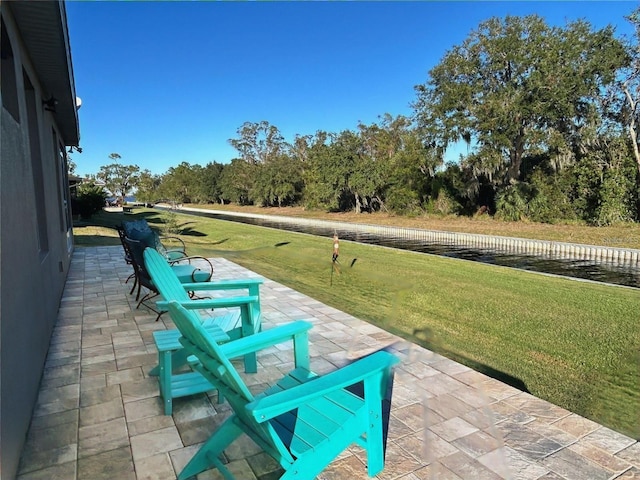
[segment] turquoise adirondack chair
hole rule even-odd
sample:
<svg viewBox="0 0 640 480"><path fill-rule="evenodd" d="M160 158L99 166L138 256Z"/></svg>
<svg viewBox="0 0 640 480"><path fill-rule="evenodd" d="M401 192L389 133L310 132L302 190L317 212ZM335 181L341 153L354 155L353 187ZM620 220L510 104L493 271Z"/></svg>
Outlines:
<svg viewBox="0 0 640 480"><path fill-rule="evenodd" d="M235 310L239 309L239 315L233 312L210 318L200 319L208 333L218 342L224 342L252 335L261 330L261 314L259 296L259 287L264 280L256 278L195 283L181 283L175 273L162 256L152 248L145 248L144 253L144 260L147 271L157 291L164 299L156 303L158 310L167 311L167 301L172 300L180 302L185 308L198 310L230 308ZM159 357L157 366L150 371L150 375L159 377L160 392L164 402L165 414L170 415L174 398L212 390L212 385L196 372L176 372L186 364L187 355L178 340L180 336L179 330L161 330L153 333ZM206 298L198 299L191 298L188 292L224 290L247 290L249 295L233 296L211 299ZM246 373L257 373L257 361L255 352L247 352L244 358Z"/></svg>
<svg viewBox="0 0 640 480"><path fill-rule="evenodd" d="M183 336L179 339L189 354L191 365L213 384L228 401L233 412L203 445L178 476L179 480L187 479L213 467L217 468L226 479L234 478L219 458L223 451L244 432L279 463L285 472L280 479L313 479L345 449L355 442L367 451L367 474L372 477L384 468L384 445L382 404L391 376L391 367L399 361L396 357L384 351L380 351L321 377L309 370L307 332L312 327L308 322L298 321L225 344L219 345L202 326L193 313L174 301L168 304L170 315ZM254 352L285 341L293 339L296 368L270 388L256 396L251 393L230 360L249 351ZM351 390L352 386L363 386L361 396Z"/></svg>
<svg viewBox="0 0 640 480"><path fill-rule="evenodd" d="M143 242L131 239L125 236L123 239L123 246L126 246L125 251L131 254L129 258L134 269L135 279L134 286L130 293L132 294L137 284L137 290L136 299L138 302L137 309L143 304L148 308L158 314L156 322L164 312L158 311L147 303L159 293L146 268L144 260L144 250L149 247ZM213 266L209 260L203 257L185 257L184 260L190 262L197 259L208 267L200 268L204 266L201 262L200 267L190 263L180 264L170 262L172 272L176 275L181 283L208 282L213 274ZM140 299L141 292L141 286L148 290Z"/></svg>

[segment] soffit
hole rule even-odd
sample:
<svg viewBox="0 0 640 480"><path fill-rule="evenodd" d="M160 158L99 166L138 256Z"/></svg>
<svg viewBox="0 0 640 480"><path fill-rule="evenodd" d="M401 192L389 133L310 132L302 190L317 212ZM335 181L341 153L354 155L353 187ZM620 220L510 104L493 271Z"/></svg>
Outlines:
<svg viewBox="0 0 640 480"><path fill-rule="evenodd" d="M24 43L27 49L40 83L44 89L43 94L45 100L53 96L57 101L54 115L61 132L63 142L69 146L78 146L79 140L78 119L76 105L76 98L65 7L63 2L53 1L14 1L8 2Z"/></svg>

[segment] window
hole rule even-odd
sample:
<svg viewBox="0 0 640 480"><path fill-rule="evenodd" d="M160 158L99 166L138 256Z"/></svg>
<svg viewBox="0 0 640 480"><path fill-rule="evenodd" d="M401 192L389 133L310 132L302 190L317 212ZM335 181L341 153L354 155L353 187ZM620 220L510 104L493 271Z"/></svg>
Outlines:
<svg viewBox="0 0 640 480"><path fill-rule="evenodd" d="M53 145L53 152L55 157L56 165L57 197L59 208L59 221L60 231L66 234L68 251L71 252L73 245L73 240L72 221L69 186L68 175L68 168L66 151L64 145L59 141L56 131L52 127Z"/></svg>
<svg viewBox="0 0 640 480"><path fill-rule="evenodd" d="M23 69L23 74L26 104L30 157L32 170L35 204L37 227L37 236L38 244L41 256L45 255L49 249L48 229L45 200L45 192L43 168L37 105L38 107L38 101L35 90L26 72Z"/></svg>
<svg viewBox="0 0 640 480"><path fill-rule="evenodd" d="M59 185L62 209L61 216L63 218L61 231L72 232L72 217L70 199L67 156L65 147L62 143L58 143L58 157Z"/></svg>

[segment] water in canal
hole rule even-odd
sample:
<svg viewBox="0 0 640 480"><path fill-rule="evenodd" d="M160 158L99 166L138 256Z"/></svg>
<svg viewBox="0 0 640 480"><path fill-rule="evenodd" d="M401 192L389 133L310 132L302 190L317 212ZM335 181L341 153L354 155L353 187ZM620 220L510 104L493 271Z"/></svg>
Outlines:
<svg viewBox="0 0 640 480"><path fill-rule="evenodd" d="M389 247L468 260L539 272L554 274L576 278L640 288L640 268L636 267L618 265L611 263L596 263L584 260L575 260L555 258L544 258L536 256L507 254L486 250L463 248L444 244L413 241L337 229L337 233L341 239ZM246 217L205 212L180 210L180 214L189 214L222 220L281 229L284 230L330 237L336 232L335 228L301 225L260 218Z"/></svg>

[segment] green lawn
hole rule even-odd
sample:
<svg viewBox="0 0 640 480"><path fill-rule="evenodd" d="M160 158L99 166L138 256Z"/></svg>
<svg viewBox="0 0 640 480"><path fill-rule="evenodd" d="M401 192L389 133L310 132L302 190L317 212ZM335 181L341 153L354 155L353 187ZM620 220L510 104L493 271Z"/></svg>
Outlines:
<svg viewBox="0 0 640 480"><path fill-rule="evenodd" d="M504 381L527 389L532 394L636 438L640 438L640 321L640 290L595 284L470 262L341 241L341 273L331 271L331 239L197 217L178 216L187 234L181 236L193 253L209 256L222 256L317 299ZM101 224L117 223L123 218L102 213L97 220ZM142 212L150 222L159 222L165 213L150 210ZM76 229L77 244L92 243L82 238L82 229ZM106 236L105 231L92 231L91 235ZM281 242L291 243L277 248L271 246ZM358 260L349 268L352 259Z"/></svg>

